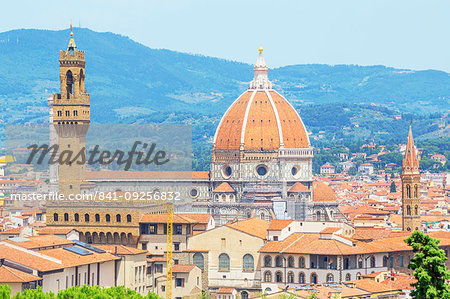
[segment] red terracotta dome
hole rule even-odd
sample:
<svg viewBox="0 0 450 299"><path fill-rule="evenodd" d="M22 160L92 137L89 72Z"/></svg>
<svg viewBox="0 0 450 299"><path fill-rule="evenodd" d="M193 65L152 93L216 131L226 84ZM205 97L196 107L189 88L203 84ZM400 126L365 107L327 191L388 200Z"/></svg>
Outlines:
<svg viewBox="0 0 450 299"><path fill-rule="evenodd" d="M335 193L331 187L323 182L318 181L314 181L313 184L313 200L314 202L333 201L337 201L337 197Z"/></svg>
<svg viewBox="0 0 450 299"><path fill-rule="evenodd" d="M223 117L219 125L214 138L214 149L240 149L242 144L243 149L262 149L297 148L308 148L310 145L307 133L304 125L298 114L289 102L272 88L272 83L268 81L267 74L268 69L261 54L254 68L255 78L251 83L249 89L245 92L232 104Z"/></svg>

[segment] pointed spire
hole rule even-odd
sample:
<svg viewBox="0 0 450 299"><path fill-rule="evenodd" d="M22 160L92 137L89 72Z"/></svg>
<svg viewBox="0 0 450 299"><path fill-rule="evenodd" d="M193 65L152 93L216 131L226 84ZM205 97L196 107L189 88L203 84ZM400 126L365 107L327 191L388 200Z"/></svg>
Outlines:
<svg viewBox="0 0 450 299"><path fill-rule="evenodd" d="M257 50L259 51L259 55L256 62L254 66L254 78L251 82L249 88L252 89L272 89L272 84L269 80L268 77L268 67L266 63L262 54L263 50L262 46Z"/></svg>
<svg viewBox="0 0 450 299"><path fill-rule="evenodd" d="M405 154L405 156L403 160L403 173L415 173L419 172L419 160L417 156L414 144L413 136L412 131L412 127L410 124L408 138Z"/></svg>
<svg viewBox="0 0 450 299"><path fill-rule="evenodd" d="M72 24L70 24L70 38L67 50L67 52L72 51L76 51L77 49L74 39L73 34L72 28Z"/></svg>

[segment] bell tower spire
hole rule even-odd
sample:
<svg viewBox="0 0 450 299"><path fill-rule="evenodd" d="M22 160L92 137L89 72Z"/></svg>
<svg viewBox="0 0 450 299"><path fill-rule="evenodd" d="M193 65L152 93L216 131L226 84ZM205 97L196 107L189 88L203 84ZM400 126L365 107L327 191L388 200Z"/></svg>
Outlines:
<svg viewBox="0 0 450 299"><path fill-rule="evenodd" d="M419 159L415 149L411 125L410 125L407 144L404 158L402 164L402 172L401 176L402 184L402 216L403 230L408 231L420 230L421 226L420 213L420 182Z"/></svg>

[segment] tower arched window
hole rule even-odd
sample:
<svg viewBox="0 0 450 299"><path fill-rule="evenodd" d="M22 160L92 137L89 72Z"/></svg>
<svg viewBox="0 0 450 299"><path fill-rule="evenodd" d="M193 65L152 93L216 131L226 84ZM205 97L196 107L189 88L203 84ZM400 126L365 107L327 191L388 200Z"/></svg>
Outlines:
<svg viewBox="0 0 450 299"><path fill-rule="evenodd" d="M415 185L414 190L414 198L418 198L418 192L419 194L418 189L418 185Z"/></svg>
<svg viewBox="0 0 450 299"><path fill-rule="evenodd" d="M409 217L411 214L411 208L408 204L406 213Z"/></svg>
<svg viewBox="0 0 450 299"><path fill-rule="evenodd" d="M85 220L85 222L89 222L89 214L86 213L84 216Z"/></svg>
<svg viewBox="0 0 450 299"><path fill-rule="evenodd" d="M110 217L111 219L110 214L106 214L105 217L106 222L110 222Z"/></svg>
<svg viewBox="0 0 450 299"><path fill-rule="evenodd" d="M54 213L53 215L53 219L56 223L58 221L58 217L59 218L57 213Z"/></svg>
<svg viewBox="0 0 450 299"><path fill-rule="evenodd" d="M100 222L100 215L99 214L95 214L95 222Z"/></svg>
<svg viewBox="0 0 450 299"><path fill-rule="evenodd" d="M125 217L127 218L127 222L130 223L132 220L132 218L130 214L129 214Z"/></svg>
<svg viewBox="0 0 450 299"><path fill-rule="evenodd" d="M69 95L73 93L73 75L71 71L72 70L68 70L66 74L66 83L67 99L71 98L70 97Z"/></svg>
<svg viewBox="0 0 450 299"><path fill-rule="evenodd" d="M74 220L75 222L79 222L79 215L80 214L76 213L74 215Z"/></svg>
<svg viewBox="0 0 450 299"><path fill-rule="evenodd" d="M406 191L407 195L406 193L406 198L412 198L411 195L411 187L412 186L408 185L406 187Z"/></svg>
<svg viewBox="0 0 450 299"><path fill-rule="evenodd" d="M122 215L118 214L116 216L116 222L121 222L121 216Z"/></svg>
<svg viewBox="0 0 450 299"><path fill-rule="evenodd" d="M414 209L415 209L415 215L419 215L418 206L416 205Z"/></svg>
<svg viewBox="0 0 450 299"><path fill-rule="evenodd" d="M64 221L67 221L65 222L69 221L69 217L68 213L64 213Z"/></svg>

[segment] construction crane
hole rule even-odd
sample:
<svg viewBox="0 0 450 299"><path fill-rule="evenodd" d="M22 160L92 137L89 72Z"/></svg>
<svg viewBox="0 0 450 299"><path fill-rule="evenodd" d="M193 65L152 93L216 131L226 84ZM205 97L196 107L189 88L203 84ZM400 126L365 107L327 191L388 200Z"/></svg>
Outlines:
<svg viewBox="0 0 450 299"><path fill-rule="evenodd" d="M172 274L173 268L173 260L172 256L173 252L173 224L174 204L172 203L168 203L166 204L167 214L167 283L166 298L168 299L172 299L172 291L173 287L172 282L173 272Z"/></svg>
<svg viewBox="0 0 450 299"><path fill-rule="evenodd" d="M0 164L5 164L15 162L15 158L12 156L0 156Z"/></svg>

